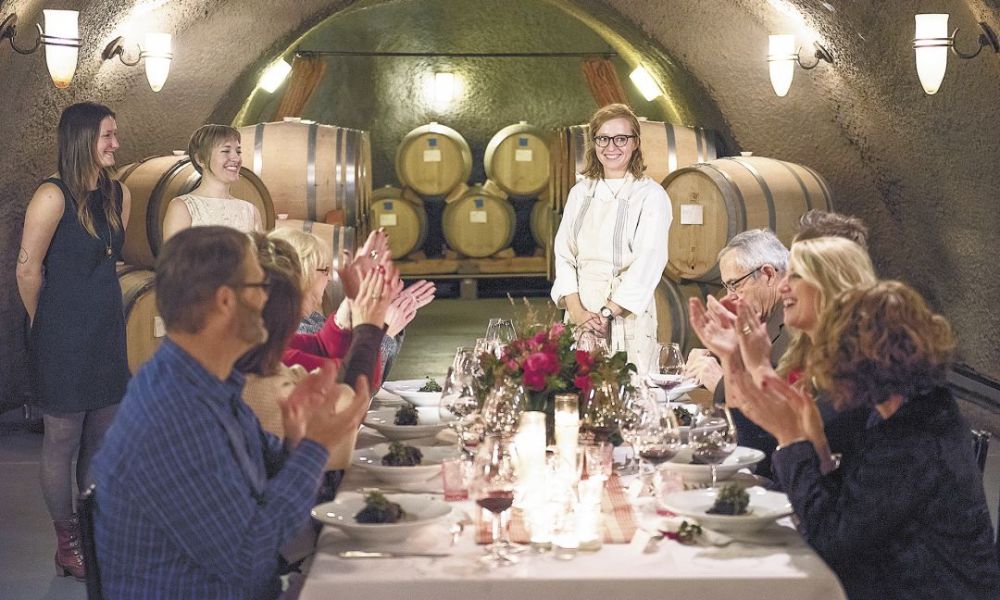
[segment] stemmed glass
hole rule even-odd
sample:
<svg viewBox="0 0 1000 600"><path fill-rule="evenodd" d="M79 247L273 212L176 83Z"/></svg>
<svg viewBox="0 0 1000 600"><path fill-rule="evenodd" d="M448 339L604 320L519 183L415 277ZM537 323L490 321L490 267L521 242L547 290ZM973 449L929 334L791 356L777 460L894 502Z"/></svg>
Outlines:
<svg viewBox="0 0 1000 600"><path fill-rule="evenodd" d="M621 433L625 441L632 448L631 459L622 471L624 475L639 472L639 439L642 432L648 428L653 421L660 418L660 409L649 391L642 386L636 386L629 390L625 391L623 397L624 410L619 427Z"/></svg>
<svg viewBox="0 0 1000 600"><path fill-rule="evenodd" d="M479 405L473 389L474 369L476 363L472 348L459 348L445 379L439 403L439 414L442 421L448 424L457 434L459 447L465 452L469 452L469 447L476 445L472 442L478 442L478 436L472 437L468 428L476 421L479 411Z"/></svg>
<svg viewBox="0 0 1000 600"><path fill-rule="evenodd" d="M485 339L493 345L496 352L501 348L515 339L516 335L512 321L511 319L493 318L489 321L486 333Z"/></svg>
<svg viewBox="0 0 1000 600"><path fill-rule="evenodd" d="M513 435L519 423L521 413L525 410L528 400L526 391L522 386L508 379L500 382L488 392L482 408L481 415L487 435Z"/></svg>
<svg viewBox="0 0 1000 600"><path fill-rule="evenodd" d="M492 543L480 561L492 566L504 566L517 563L517 558L505 552L505 548L509 544L506 528L502 526L505 514L510 510L514 499L515 479L515 454L514 445L509 437L504 436L488 435L481 445L473 463L473 474L470 493L478 505L492 513Z"/></svg>
<svg viewBox="0 0 1000 600"><path fill-rule="evenodd" d="M683 354L678 343L657 344L657 351L650 366L650 380L669 394L670 390L679 385L684 379L683 374L685 363Z"/></svg>
<svg viewBox="0 0 1000 600"><path fill-rule="evenodd" d="M717 482L717 465L721 464L737 448L737 438L735 426L728 408L715 406L703 413L698 422L692 425L689 435L689 442L692 449L692 459L694 463L711 465L711 484L714 489Z"/></svg>

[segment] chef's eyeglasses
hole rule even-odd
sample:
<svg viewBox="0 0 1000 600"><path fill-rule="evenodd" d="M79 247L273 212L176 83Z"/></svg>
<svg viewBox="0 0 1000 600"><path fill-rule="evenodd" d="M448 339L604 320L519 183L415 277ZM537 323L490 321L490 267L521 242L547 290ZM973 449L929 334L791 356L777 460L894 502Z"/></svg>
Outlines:
<svg viewBox="0 0 1000 600"><path fill-rule="evenodd" d="M613 141L615 146L620 148L626 146L630 140L639 137L636 135L624 135L608 136L600 135L593 137L593 140L596 145L601 148L607 147L610 142Z"/></svg>

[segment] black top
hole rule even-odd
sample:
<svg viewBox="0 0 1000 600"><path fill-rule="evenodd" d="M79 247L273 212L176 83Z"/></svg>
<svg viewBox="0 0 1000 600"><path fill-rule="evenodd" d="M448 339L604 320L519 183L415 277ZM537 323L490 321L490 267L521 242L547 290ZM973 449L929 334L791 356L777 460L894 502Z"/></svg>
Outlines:
<svg viewBox="0 0 1000 600"><path fill-rule="evenodd" d="M827 476L820 476L817 457L808 441L796 443L773 453L774 473L784 485L799 521L799 531L838 575L850 599L928 599L983 600L1000 598L1000 569L993 544L993 532L984 495L982 479L973 455L971 433L948 390L940 387L925 395L910 398L889 419L872 418L873 424L862 433L857 459Z"/></svg>
<svg viewBox="0 0 1000 600"><path fill-rule="evenodd" d="M59 186L64 196L64 211L53 236L44 260L44 279L31 332L31 363L35 396L43 410L51 412L77 412L101 408L121 401L129 376L127 360L122 298L115 265L124 241L124 232L110 227L101 208L103 201L99 189L89 195L97 238L89 234L78 221L76 206L66 185L60 179L52 178L45 181ZM115 210L121 215L121 184L115 181L118 198Z"/></svg>

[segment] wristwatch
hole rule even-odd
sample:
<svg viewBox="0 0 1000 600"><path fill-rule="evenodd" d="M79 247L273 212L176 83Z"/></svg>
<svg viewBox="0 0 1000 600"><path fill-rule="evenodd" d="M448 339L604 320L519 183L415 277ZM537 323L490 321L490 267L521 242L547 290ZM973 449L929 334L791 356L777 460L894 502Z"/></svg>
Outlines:
<svg viewBox="0 0 1000 600"><path fill-rule="evenodd" d="M613 312L611 308L606 306L602 306L599 311L600 316L607 320L611 320L614 316Z"/></svg>

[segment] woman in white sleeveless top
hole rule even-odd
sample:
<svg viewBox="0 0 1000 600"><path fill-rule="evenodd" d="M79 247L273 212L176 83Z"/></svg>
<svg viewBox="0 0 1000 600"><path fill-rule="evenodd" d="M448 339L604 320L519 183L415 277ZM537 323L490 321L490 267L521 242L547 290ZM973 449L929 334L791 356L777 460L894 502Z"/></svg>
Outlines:
<svg viewBox="0 0 1000 600"><path fill-rule="evenodd" d="M190 138L188 153L194 167L202 176L198 186L190 193L171 199L166 212L163 227L164 242L180 230L193 226L214 225L228 226L244 232L263 231L262 218L256 206L249 202L232 197L230 187L239 180L242 163L240 135L236 129L228 126L211 124L200 127Z"/></svg>
<svg viewBox="0 0 1000 600"><path fill-rule="evenodd" d="M670 200L661 184L642 174L645 168L642 156L638 119L628 106L613 103L598 110L590 121L591 142L588 146L583 177L571 190L554 243L556 277L551 292L552 299L567 312L568 319L579 329L588 330L607 340L612 351L625 351L642 374L649 366L656 348L657 328L654 294L667 261L668 235L672 214Z"/></svg>

